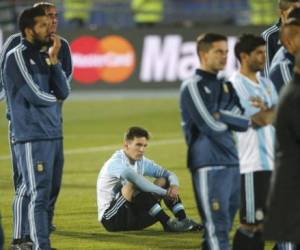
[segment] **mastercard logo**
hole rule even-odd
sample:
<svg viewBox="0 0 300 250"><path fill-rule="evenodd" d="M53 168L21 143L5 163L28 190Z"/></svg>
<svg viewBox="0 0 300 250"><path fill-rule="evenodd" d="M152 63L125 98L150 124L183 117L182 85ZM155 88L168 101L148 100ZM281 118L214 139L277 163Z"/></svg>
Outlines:
<svg viewBox="0 0 300 250"><path fill-rule="evenodd" d="M136 64L136 60L134 48L127 40L122 37L114 35L110 35L100 39L90 36L83 36L73 41L70 46L71 48L74 68L73 78L83 84L93 84L98 81L102 80L110 84L117 84L128 79L133 72Z"/></svg>

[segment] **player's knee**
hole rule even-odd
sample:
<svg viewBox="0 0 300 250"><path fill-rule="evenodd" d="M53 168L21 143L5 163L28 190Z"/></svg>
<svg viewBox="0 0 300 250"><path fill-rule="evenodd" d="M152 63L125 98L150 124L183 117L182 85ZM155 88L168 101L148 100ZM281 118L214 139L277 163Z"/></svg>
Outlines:
<svg viewBox="0 0 300 250"><path fill-rule="evenodd" d="M133 184L129 182L130 183L128 183L122 187L121 191L122 195L127 201L131 202L133 198L134 192L135 194L136 189L134 185L135 184Z"/></svg>
<svg viewBox="0 0 300 250"><path fill-rule="evenodd" d="M155 179L154 184L163 188L168 188L169 184L167 179L163 177L162 177Z"/></svg>
<svg viewBox="0 0 300 250"><path fill-rule="evenodd" d="M151 193L144 192L140 192L140 193L136 195L133 199L133 201L139 208L147 210L151 209L154 205L158 203L158 201L156 197Z"/></svg>

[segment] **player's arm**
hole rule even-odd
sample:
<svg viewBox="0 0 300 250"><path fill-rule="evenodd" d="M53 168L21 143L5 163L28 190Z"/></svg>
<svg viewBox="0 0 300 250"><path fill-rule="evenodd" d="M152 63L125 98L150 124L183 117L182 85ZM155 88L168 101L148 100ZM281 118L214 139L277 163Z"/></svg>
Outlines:
<svg viewBox="0 0 300 250"><path fill-rule="evenodd" d="M161 178L161 177L165 178L168 182L169 186L167 192L167 197L173 200L177 200L179 193L179 182L178 178L175 173L171 172L157 164L155 162L144 157L143 162L144 171L144 175L156 178Z"/></svg>
<svg viewBox="0 0 300 250"><path fill-rule="evenodd" d="M222 122L217 120L214 115L209 112L201 95L199 92L197 85L197 81L192 80L186 84L186 86L182 89L181 100L186 109L199 130L203 133L212 136L217 136L222 134L227 131L228 128L226 124Z"/></svg>
<svg viewBox="0 0 300 250"><path fill-rule="evenodd" d="M4 99L5 95L4 82L4 71L5 59L8 52L9 51L20 43L21 39L21 34L19 33L15 34L14 34L7 38L1 49L0 56L0 101Z"/></svg>
<svg viewBox="0 0 300 250"><path fill-rule="evenodd" d="M61 62L64 73L67 79L67 85L68 83L69 92L71 89L71 82L73 75L73 65L71 53L70 47L68 43L68 41L63 38L61 38L62 46L63 57Z"/></svg>
<svg viewBox="0 0 300 250"><path fill-rule="evenodd" d="M154 193L162 197L165 196L166 196L167 192L168 191L154 184L142 176L138 174L133 170L131 168L127 167L128 168L124 168L122 172L120 173L120 177L121 177L134 184L138 189L143 191L145 192L149 192Z"/></svg>
<svg viewBox="0 0 300 250"><path fill-rule="evenodd" d="M62 66L58 59L58 54L61 47L61 42L60 38L56 35L52 33L51 37L53 44L49 49L49 57L51 65L50 69L51 73L50 84L55 96L58 98L56 99L62 100L66 99L69 94L69 90L70 92L68 81L64 72L62 69Z"/></svg>
<svg viewBox="0 0 300 250"><path fill-rule="evenodd" d="M9 84L9 82L13 83L21 94L27 101L33 105L38 106L51 106L57 104L57 98L53 95L49 93L42 90L39 86L33 79L31 75L25 62L25 59L22 53L22 49L23 48L19 47L14 50L13 54L11 54L7 60L4 72L4 80L5 84Z"/></svg>
<svg viewBox="0 0 300 250"><path fill-rule="evenodd" d="M270 80L272 81L277 92L277 94L279 94L283 86L288 84L292 79L292 70L290 65L285 62L282 62L275 66L270 73Z"/></svg>

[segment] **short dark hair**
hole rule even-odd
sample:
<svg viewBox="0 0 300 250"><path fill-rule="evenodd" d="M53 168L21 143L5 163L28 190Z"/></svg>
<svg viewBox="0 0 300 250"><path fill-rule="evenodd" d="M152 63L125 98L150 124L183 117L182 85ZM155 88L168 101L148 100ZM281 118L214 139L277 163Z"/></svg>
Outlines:
<svg viewBox="0 0 300 250"><path fill-rule="evenodd" d="M243 34L239 39L236 44L234 50L236 58L240 61L241 61L241 59L240 54L243 53L249 54L253 51L258 47L266 44L265 40L262 37L251 34Z"/></svg>
<svg viewBox="0 0 300 250"><path fill-rule="evenodd" d="M20 14L19 21L18 25L23 37L25 37L25 29L28 28L32 29L35 26L36 22L35 18L41 16L45 16L45 10L41 7L34 7L26 9Z"/></svg>
<svg viewBox="0 0 300 250"><path fill-rule="evenodd" d="M278 3L279 9L283 10L287 10L290 6L290 4L296 3L300 3L300 1L298 0L278 0Z"/></svg>
<svg viewBox="0 0 300 250"><path fill-rule="evenodd" d="M199 51L203 51L208 52L212 45L212 43L220 41L227 41L227 37L223 35L214 33L206 33L199 36L198 37L196 41L197 43L197 53L199 56Z"/></svg>
<svg viewBox="0 0 300 250"><path fill-rule="evenodd" d="M150 135L148 131L145 129L140 127L134 126L132 127L130 127L125 134L125 140L133 140L135 138L139 138L144 137L148 140L150 139Z"/></svg>

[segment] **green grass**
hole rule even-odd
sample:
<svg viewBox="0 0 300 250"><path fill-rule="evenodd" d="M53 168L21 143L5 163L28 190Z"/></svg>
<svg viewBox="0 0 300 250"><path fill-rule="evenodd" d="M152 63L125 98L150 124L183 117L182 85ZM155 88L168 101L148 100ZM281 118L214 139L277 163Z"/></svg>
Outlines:
<svg viewBox="0 0 300 250"><path fill-rule="evenodd" d="M181 185L180 190L183 201L189 216L198 219L198 214L194 199L189 172L186 167L186 149L181 131L178 104L178 100L174 98L165 99L105 100L67 101L64 107L64 121L65 165L62 189L56 206L55 223L57 227L57 231L51 235L52 246L62 250L75 249L80 249L84 250L91 249L97 250L102 249L190 249L199 249L201 233L186 233L182 234L168 233L163 233L159 223L143 231L135 232L107 233L97 220L96 195L95 185L98 173L103 163L116 149L121 147L123 134L128 127L134 125L144 126L151 131L152 137L147 150L147 156L163 166L175 172L179 177ZM10 160L2 157L10 154L7 143L7 123L4 117L5 109L3 103L0 103L0 143L0 199L2 219L6 240L6 250L11 240L12 220L11 206L13 194Z"/></svg>

